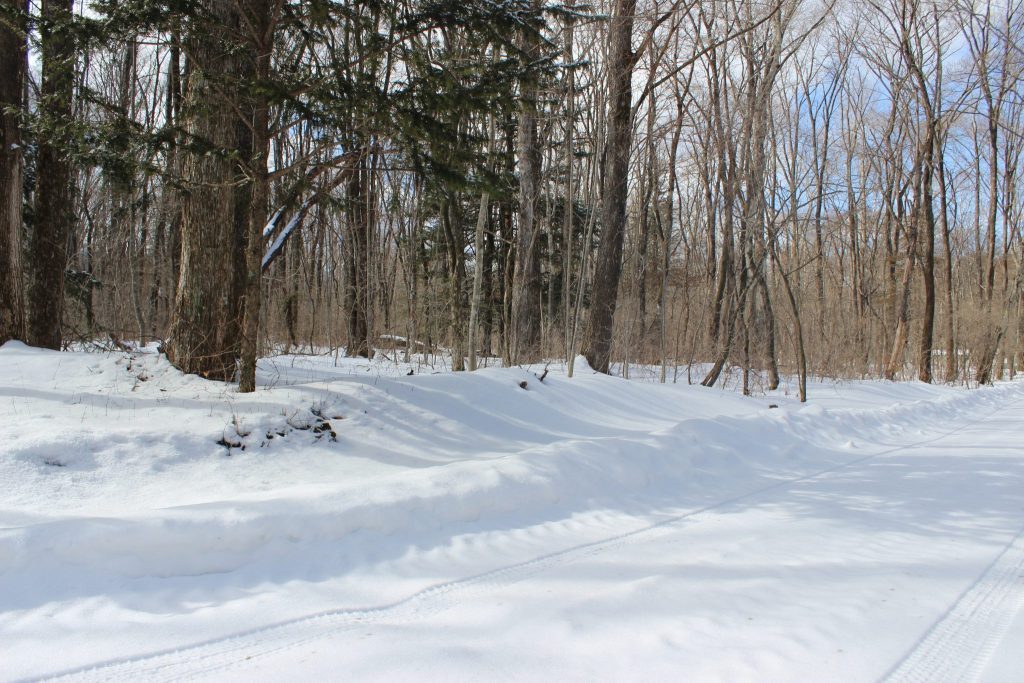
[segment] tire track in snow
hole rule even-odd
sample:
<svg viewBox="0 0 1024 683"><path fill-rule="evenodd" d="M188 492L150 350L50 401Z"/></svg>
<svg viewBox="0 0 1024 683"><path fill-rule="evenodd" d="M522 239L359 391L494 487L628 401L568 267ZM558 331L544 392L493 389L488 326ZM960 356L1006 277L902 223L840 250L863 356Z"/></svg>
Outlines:
<svg viewBox="0 0 1024 683"><path fill-rule="evenodd" d="M1022 400L1014 399L977 418L966 418L957 426L932 437L890 448L801 476L779 481L685 513L675 515L641 528L564 549L478 574L433 585L394 602L375 606L329 610L195 644L137 656L111 660L26 680L31 681L172 681L197 679L242 666L262 657L293 649L314 641L374 624L394 624L420 620L467 601L491 588L513 584L550 569L628 545L656 539L701 522L739 504L888 455L937 442L990 419ZM996 562L1016 548L1007 566L1016 568L1015 578L1024 570L1024 532L1023 528ZM978 591L983 607L991 608L993 602L1001 604L1003 582L995 581L990 589ZM935 662L940 668L947 659L941 655L946 643L940 641L938 655L923 655L926 662ZM923 678L891 679L893 683L948 680L927 676ZM969 647L973 640L965 635L961 648ZM1001 636L997 631L986 628L985 633ZM1008 574L1000 569L1000 578ZM1007 617L1003 630L1010 624Z"/></svg>
<svg viewBox="0 0 1024 683"><path fill-rule="evenodd" d="M954 604L924 635L915 646L893 669L884 679L885 683L927 683L938 681L946 683L976 681L999 644L1006 634L1017 612L1024 604L1024 528L1021 528L1003 551L971 586L966 589Z"/></svg>

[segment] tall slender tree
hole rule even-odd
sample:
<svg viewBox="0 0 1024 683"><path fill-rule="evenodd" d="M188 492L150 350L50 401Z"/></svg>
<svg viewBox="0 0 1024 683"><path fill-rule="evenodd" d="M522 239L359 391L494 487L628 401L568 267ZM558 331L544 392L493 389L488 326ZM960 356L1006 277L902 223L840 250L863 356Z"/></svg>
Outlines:
<svg viewBox="0 0 1024 683"><path fill-rule="evenodd" d="M510 354L513 364L537 360L541 337L540 313L541 283L541 225L539 213L541 192L541 153L538 135L538 101L540 90L537 71L529 66L540 58L541 36L530 27L523 30L521 49L521 58L523 62L518 130L519 207L512 295ZM534 11L539 12L539 3L535 3Z"/></svg>
<svg viewBox="0 0 1024 683"><path fill-rule="evenodd" d="M23 174L24 165L21 129L26 68L26 36L27 0L4 0L0 7L0 344L12 339L25 339L22 258L22 238Z"/></svg>
<svg viewBox="0 0 1024 683"><path fill-rule="evenodd" d="M629 162L632 140L632 76L637 57L632 48L633 26L637 0L614 0L608 27L607 99L609 104L603 180L601 224L602 229L595 267L589 320L584 332L583 353L592 369L605 373L609 372L614 321L617 302L626 224L626 209L628 193Z"/></svg>
<svg viewBox="0 0 1024 683"><path fill-rule="evenodd" d="M270 188L268 166L271 139L270 120L271 64L278 21L284 0L249 0L239 5L244 50L245 70L248 74L248 83L243 83L244 91L241 101L241 113L244 125L250 130L250 144L248 150L243 150L245 175L249 189L246 217L244 285L242 295L242 327L240 337L240 392L251 392L255 390L256 363L259 350L258 338L260 326L262 295L261 289L264 251L262 234L268 219L268 205Z"/></svg>

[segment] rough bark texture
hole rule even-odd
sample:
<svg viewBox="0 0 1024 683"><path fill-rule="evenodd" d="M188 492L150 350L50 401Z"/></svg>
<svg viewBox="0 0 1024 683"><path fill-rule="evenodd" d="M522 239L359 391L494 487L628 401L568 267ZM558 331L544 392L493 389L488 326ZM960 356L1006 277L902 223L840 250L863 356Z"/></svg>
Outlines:
<svg viewBox="0 0 1024 683"><path fill-rule="evenodd" d="M347 185L347 199L348 243L345 250L347 275L344 299L347 312L347 333L348 339L346 353L349 357L370 357L368 334L369 283L368 245L371 215L368 209L371 200L368 196L369 175L365 159L361 158Z"/></svg>
<svg viewBox="0 0 1024 683"><path fill-rule="evenodd" d="M632 136L631 103L632 97L631 82L635 56L631 47L632 30L636 0L616 0L609 26L608 83L609 108L602 206L602 232L596 260L589 321L584 334L583 354L593 369L605 373L609 372L611 347L618 286L621 273L623 244L625 231L628 178L628 166Z"/></svg>
<svg viewBox="0 0 1024 683"><path fill-rule="evenodd" d="M181 371L223 381L231 381L239 351L239 328L237 261L240 257L237 239L235 183L240 180L237 165L225 152L238 148L237 117L234 108L224 100L218 81L237 76L239 69L238 57L226 49L239 25L239 16L233 0L209 0L208 9L218 21L217 36L210 36L211 26L193 27L186 40L187 51L193 58L184 111L187 133L196 143L210 146L209 154L190 149L184 153L183 170L188 186L183 196L181 262L179 282L167 351L168 357Z"/></svg>
<svg viewBox="0 0 1024 683"><path fill-rule="evenodd" d="M483 275L488 266L484 248L484 236L489 209L488 205L489 197L486 189L481 195L474 241L474 267L473 284L468 332L468 344L469 370L474 372L477 368L478 343L477 330L480 315L481 299L483 288Z"/></svg>
<svg viewBox="0 0 1024 683"><path fill-rule="evenodd" d="M993 363L1004 332L997 319L994 304L998 203L994 199L999 194L998 111L989 98L988 134L990 159L989 168L989 203L987 215L987 230L983 300L987 322L987 329L984 335L976 372L976 381L980 384L989 384L992 380Z"/></svg>
<svg viewBox="0 0 1024 683"><path fill-rule="evenodd" d="M909 333L909 321L911 286L911 281L915 266L918 236L918 229L912 222L907 239L906 254L906 260L900 286L900 293L896 315L896 323L891 352L884 373L885 379L893 381L903 366L903 361Z"/></svg>
<svg viewBox="0 0 1024 683"><path fill-rule="evenodd" d="M948 216L948 210L947 189L945 175L945 168L941 147L937 156L937 178L940 190L939 230L941 231L943 246L943 266L944 270L946 319L945 324L945 350L946 360L944 376L944 381L948 383L955 381L958 373L958 366L955 342L955 321L953 263Z"/></svg>
<svg viewBox="0 0 1024 683"><path fill-rule="evenodd" d="M0 345L11 339L24 339L25 331L21 250L23 157L19 115L22 105L26 60L26 39L23 31L0 22ZM3 0L4 11L27 11L27 2L15 0Z"/></svg>
<svg viewBox="0 0 1024 683"><path fill-rule="evenodd" d="M540 225L537 214L540 195L541 156L539 147L537 125L538 112L537 107L538 87L533 77L524 82L518 131L519 193L519 219L512 296L511 327L511 362L516 363L536 361L540 354ZM529 30L524 37L524 58L533 60L539 52L539 37Z"/></svg>
<svg viewBox="0 0 1024 683"><path fill-rule="evenodd" d="M465 371L466 326L465 321L466 304L465 281L465 257L461 241L455 237L461 219L454 201L447 197L442 203L441 212L441 222L447 250L448 269L447 278L450 300L449 317L451 336L452 371Z"/></svg>
<svg viewBox="0 0 1024 683"><path fill-rule="evenodd" d="M914 220L919 221L923 233L918 239L923 239L922 270L924 289L924 302L918 360L919 380L930 384L933 378L931 361L934 331L935 303L935 288L934 265L936 221L933 203L933 181L935 169L935 151L939 122L925 76L915 60L908 60L918 83L918 98L922 103L926 115L924 140L919 149L921 172L916 190Z"/></svg>
<svg viewBox="0 0 1024 683"><path fill-rule="evenodd" d="M242 299L241 357L239 390L244 393L254 391L256 366L259 350L258 338L260 323L263 244L262 231L268 219L269 178L267 169L270 144L269 115L269 101L264 89L248 88L243 114L251 123L251 138L248 152L249 202L246 218L244 285ZM245 71L258 82L269 80L276 13L275 0L250 0L245 6L247 13L247 67Z"/></svg>
<svg viewBox="0 0 1024 683"><path fill-rule="evenodd" d="M62 151L62 129L72 117L72 99L74 72L74 46L68 25L72 8L71 0L42 0L40 25L42 70L42 79L39 107L46 131L38 143L36 198L33 228L30 238L27 337L28 344L59 350L62 340L61 324L63 311L65 270L67 263L67 247L73 218L72 203L72 168Z"/></svg>
<svg viewBox="0 0 1024 683"><path fill-rule="evenodd" d="M563 191L565 200L562 229L562 259L561 268L563 341L565 357L569 361L575 345L575 322L572 318L572 298L573 228L575 191L574 186L574 150L573 125L576 115L576 90L574 69L567 69L564 76L565 90L565 118L568 123L565 127L564 152L565 178ZM568 61L572 62L574 51L574 19L571 14L575 7L575 0L569 0L569 12L564 31L563 53Z"/></svg>
<svg viewBox="0 0 1024 683"><path fill-rule="evenodd" d="M921 237L924 239L922 261L922 272L924 283L924 305L922 315L921 335L918 356L919 378L921 382L932 383L932 355L935 309L935 279L934 275L935 237L935 218L932 203L932 159L930 153L925 162L926 166L920 199L921 203L924 233Z"/></svg>

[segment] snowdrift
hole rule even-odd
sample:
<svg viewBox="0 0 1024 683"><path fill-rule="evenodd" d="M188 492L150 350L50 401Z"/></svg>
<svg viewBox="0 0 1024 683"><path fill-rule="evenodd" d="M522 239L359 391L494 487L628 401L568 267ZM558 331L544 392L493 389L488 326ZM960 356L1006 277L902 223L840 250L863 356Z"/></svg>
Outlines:
<svg viewBox="0 0 1024 683"><path fill-rule="evenodd" d="M816 401L804 407L783 395L749 398L698 387L630 382L580 369L572 380L554 368L542 382L531 369L486 369L470 374L412 374L409 365L286 355L260 361L260 391L242 396L229 387L180 374L153 352L96 354L44 352L12 342L0 348L0 630L9 648L64 635L59 663L12 656L0 678L38 675L166 647L185 631L197 641L279 620L286 621L350 601L385 604L453 577L486 572L548 552L623 532L623 519L641 529L913 442L1021 396L1019 384L972 391L914 384L855 383L815 387ZM89 623L120 623L137 628L128 642L115 631L79 642L71 634Z"/></svg>

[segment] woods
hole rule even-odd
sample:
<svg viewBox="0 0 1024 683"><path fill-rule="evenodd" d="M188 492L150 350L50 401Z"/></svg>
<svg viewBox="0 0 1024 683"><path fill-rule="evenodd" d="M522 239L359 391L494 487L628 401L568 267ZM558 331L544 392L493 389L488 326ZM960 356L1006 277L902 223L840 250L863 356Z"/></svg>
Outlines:
<svg viewBox="0 0 1024 683"><path fill-rule="evenodd" d="M436 351L456 370L545 359L582 357L598 372L634 373L660 366L659 379L717 384L733 368L748 393L796 375L805 398L807 375L982 383L1015 374L1024 359L1021 151L1024 146L1024 3L953 0L765 1L614 0L593 5L430 1L50 0L34 3L4 0L0 25L0 94L3 118L0 158L0 342L13 338L55 349L108 337L159 342L179 369L254 390L257 356L342 349L349 356Z"/></svg>

